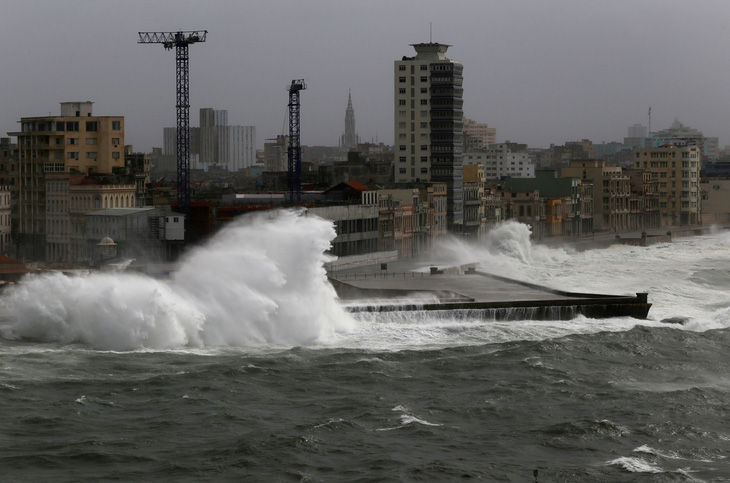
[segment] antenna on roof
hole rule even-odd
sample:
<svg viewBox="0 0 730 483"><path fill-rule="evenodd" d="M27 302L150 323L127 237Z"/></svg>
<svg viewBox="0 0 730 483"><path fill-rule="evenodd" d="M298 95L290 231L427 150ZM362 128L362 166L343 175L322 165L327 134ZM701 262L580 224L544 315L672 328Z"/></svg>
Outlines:
<svg viewBox="0 0 730 483"><path fill-rule="evenodd" d="M429 22L429 43L432 43L432 22Z"/></svg>

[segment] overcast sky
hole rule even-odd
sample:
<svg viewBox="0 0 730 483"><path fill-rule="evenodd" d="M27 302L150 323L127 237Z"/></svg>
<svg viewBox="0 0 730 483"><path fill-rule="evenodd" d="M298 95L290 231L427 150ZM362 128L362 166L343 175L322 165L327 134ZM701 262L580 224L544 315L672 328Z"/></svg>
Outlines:
<svg viewBox="0 0 730 483"><path fill-rule="evenodd" d="M21 117L57 115L61 101L93 101L95 115L124 115L126 124L125 142L141 152L162 145L162 127L175 125L175 55L161 46L137 44L138 31L208 30L208 41L190 46L190 84L191 126L197 126L199 108L228 109L229 125L256 125L258 144L287 130L287 87L292 79L305 78L308 89L301 94L302 145L336 145L343 130L348 88L351 92L360 139L393 143L393 61L414 53L409 44L429 41L429 21L434 42L452 44L446 56L464 63L464 115L496 128L498 141L512 140L537 148L587 138L597 143L622 140L633 123L648 124L648 107L652 108L651 130L665 129L676 119L720 140L720 147L730 143L730 68L728 59L730 10L729 0L364 0L225 1L221 0L2 0L0 88L0 130L14 132Z"/></svg>

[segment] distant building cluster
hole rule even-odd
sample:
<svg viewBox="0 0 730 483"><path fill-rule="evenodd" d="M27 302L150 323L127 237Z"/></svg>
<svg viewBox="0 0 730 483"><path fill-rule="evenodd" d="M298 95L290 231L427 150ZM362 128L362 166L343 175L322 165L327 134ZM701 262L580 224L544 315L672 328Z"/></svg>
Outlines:
<svg viewBox="0 0 730 483"><path fill-rule="evenodd" d="M528 225L534 238L571 237L730 222L730 152L719 150L718 141L676 120L667 130L653 131L639 123L629 127L623 142L595 143L587 138L541 149L510 141L498 142L495 127L464 117L464 65L445 56L450 45L429 42L411 45L416 53L393 62L393 145L363 141L356 129L352 92L348 92L343 129L336 146L310 146L302 137L301 206L310 214L333 220L336 233L330 252L343 260L379 260L414 256L429 251L438 240L450 235L479 243L491 229L510 219ZM125 119L121 116L96 116L91 102L61 102L59 115L20 118L19 129L0 139L0 252L7 256L56 268L109 267L119 263L154 263L174 260L191 244L209 237L237 216L286 206L291 152L288 133L271 133L258 150L255 126L229 125L228 110L200 109L198 126L190 128L191 205L182 213L176 197L178 169L176 128L163 128L162 146L141 154L125 143Z"/></svg>
<svg viewBox="0 0 730 483"><path fill-rule="evenodd" d="M199 127L190 127L190 146L191 168L208 171L211 167L235 172L252 167L256 164L256 127L252 126L228 125L228 110L215 110L211 108L201 108L199 114ZM168 163L174 163L177 155L177 131L175 127L168 127L163 129L163 155L170 157Z"/></svg>

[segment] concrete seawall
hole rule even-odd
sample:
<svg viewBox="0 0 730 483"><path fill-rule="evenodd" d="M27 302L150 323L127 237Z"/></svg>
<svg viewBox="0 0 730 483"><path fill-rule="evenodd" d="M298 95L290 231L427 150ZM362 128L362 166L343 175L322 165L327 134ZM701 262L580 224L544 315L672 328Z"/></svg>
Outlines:
<svg viewBox="0 0 730 483"><path fill-rule="evenodd" d="M329 278L332 284L350 312L433 311L453 311L456 316L461 315L496 320L568 320L581 315L590 318L631 317L645 319L651 306L646 293L631 295L610 295L567 292L474 270L470 267L455 267L447 272L432 270L430 274L425 272L394 274L380 277L376 274L352 274L344 278Z"/></svg>

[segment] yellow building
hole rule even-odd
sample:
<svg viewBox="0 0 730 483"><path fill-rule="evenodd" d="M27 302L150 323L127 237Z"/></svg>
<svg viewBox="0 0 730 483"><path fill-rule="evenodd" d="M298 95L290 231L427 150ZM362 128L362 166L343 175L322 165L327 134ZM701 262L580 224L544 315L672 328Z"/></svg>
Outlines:
<svg viewBox="0 0 730 483"><path fill-rule="evenodd" d="M124 118L120 116L93 116L93 102L62 102L59 116L29 117L20 119L21 131L7 133L17 137L18 159L18 196L19 212L18 240L19 256L23 259L44 260L46 250L46 173L112 173L113 167L124 167Z"/></svg>
<svg viewBox="0 0 730 483"><path fill-rule="evenodd" d="M584 159L579 160L570 160L570 166L561 168L560 177L568 177L577 178L583 182L589 182L593 184L594 188L593 226L596 231L606 230L611 231L624 231L630 228L629 218L631 190L630 177L624 173L621 167L613 166L606 166L605 160L599 159Z"/></svg>
<svg viewBox="0 0 730 483"><path fill-rule="evenodd" d="M700 219L700 164L701 148L694 145L667 145L659 148L634 150L634 167L645 170L651 174L651 179L658 183L659 210L661 226L692 225L699 223Z"/></svg>

